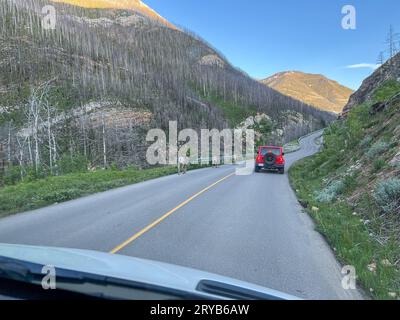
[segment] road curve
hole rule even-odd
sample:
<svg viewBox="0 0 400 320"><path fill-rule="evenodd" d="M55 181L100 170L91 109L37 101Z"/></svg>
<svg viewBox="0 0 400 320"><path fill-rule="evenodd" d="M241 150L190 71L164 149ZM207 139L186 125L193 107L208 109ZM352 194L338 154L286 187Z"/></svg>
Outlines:
<svg viewBox="0 0 400 320"><path fill-rule="evenodd" d="M303 211L290 187L287 175L264 173L241 176L231 175L235 170L235 166L224 166L217 169L203 169L190 172L184 176L173 175L121 188L33 211L0 219L0 242L7 243L52 246L96 250L109 252L113 250L120 254L161 261L194 268L219 274L250 282L308 299L363 299L358 290L343 290L341 268L323 237L315 231L313 222ZM318 132L300 140L301 149L286 156L288 167L296 161L315 153L319 148L315 141L322 133Z"/></svg>

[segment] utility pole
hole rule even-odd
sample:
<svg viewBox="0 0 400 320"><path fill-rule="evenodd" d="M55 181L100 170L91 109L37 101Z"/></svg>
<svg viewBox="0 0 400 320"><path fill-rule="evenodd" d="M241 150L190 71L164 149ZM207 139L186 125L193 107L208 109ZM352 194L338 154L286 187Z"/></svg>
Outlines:
<svg viewBox="0 0 400 320"><path fill-rule="evenodd" d="M381 51L378 56L377 60L377 64L381 65L382 66L385 62L385 60L384 53Z"/></svg>
<svg viewBox="0 0 400 320"><path fill-rule="evenodd" d="M384 64L385 63L385 59L384 52L381 51L378 56L377 60L377 64L378 64L380 68L379 69L381 71L379 71L382 75L383 69L384 68L381 68Z"/></svg>

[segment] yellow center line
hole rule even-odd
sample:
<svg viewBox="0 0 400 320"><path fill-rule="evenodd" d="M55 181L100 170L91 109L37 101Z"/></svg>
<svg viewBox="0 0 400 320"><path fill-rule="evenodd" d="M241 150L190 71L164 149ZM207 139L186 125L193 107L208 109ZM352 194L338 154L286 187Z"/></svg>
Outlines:
<svg viewBox="0 0 400 320"><path fill-rule="evenodd" d="M235 175L235 172L219 180L207 187L200 191L183 202L171 210L161 217L150 224L134 235L113 249L110 253L115 254L122 250L134 241L153 228L159 224L168 217L178 210L186 205L193 200L212 188L218 184Z"/></svg>

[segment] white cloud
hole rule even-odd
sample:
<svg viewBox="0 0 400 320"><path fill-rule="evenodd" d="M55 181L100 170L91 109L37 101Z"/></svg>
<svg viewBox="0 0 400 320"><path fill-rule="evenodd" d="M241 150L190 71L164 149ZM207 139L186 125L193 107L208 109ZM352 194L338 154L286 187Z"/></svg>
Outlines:
<svg viewBox="0 0 400 320"><path fill-rule="evenodd" d="M360 64L355 64L346 66L345 68L350 69L368 68L374 70L378 69L381 65L380 64L362 63L358 63Z"/></svg>

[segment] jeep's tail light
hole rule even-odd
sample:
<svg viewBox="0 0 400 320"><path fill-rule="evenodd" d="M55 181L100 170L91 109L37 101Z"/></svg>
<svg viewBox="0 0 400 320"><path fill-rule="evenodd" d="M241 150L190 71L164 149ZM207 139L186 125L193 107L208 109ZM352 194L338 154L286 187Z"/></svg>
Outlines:
<svg viewBox="0 0 400 320"><path fill-rule="evenodd" d="M256 163L263 163L263 159L264 160L262 155L258 155L256 159Z"/></svg>
<svg viewBox="0 0 400 320"><path fill-rule="evenodd" d="M282 157L284 156L280 156L276 158L276 163L279 164L284 164L285 162L284 158Z"/></svg>

